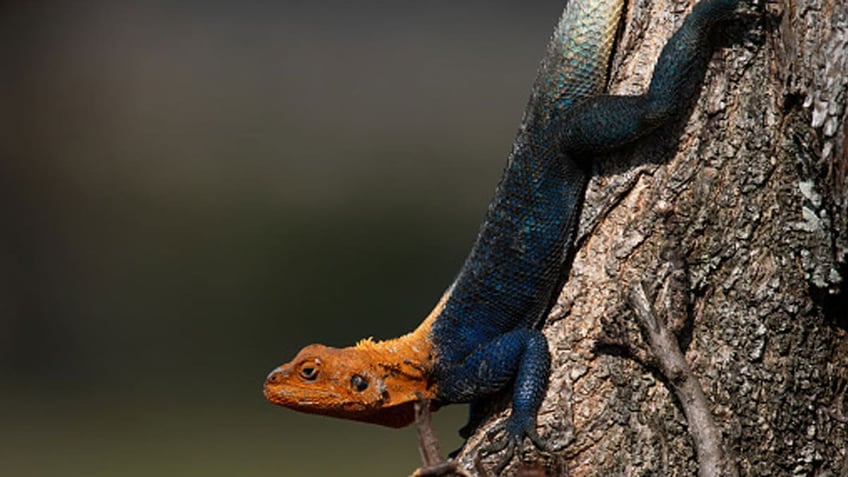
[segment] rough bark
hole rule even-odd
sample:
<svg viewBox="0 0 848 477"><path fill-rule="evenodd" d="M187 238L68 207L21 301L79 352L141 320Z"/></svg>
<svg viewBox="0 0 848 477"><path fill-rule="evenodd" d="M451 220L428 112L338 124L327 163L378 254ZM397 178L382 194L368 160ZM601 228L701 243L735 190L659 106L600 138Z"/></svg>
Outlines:
<svg viewBox="0 0 848 477"><path fill-rule="evenodd" d="M539 431L556 449L545 455L528 443L507 472L558 475L696 475L706 456L693 433L686 395L680 393L681 376L665 369L631 292L643 290L647 299L641 308L655 313L663 329L675 335L689 371L699 385L718 433L720 474L761 475L848 475L848 405L843 398L848 388L848 311L843 308L848 254L846 95L848 88L848 6L842 1L781 0L744 19L727 31L710 64L699 98L674 125L600 164L589 189L581 223L581 241L566 283L544 329L552 348L554 370L539 418ZM626 94L644 91L660 48L690 9L687 0L630 1L612 73L611 92ZM460 461L470 471L487 430L506 414L504 410L472 437ZM485 471L495 460L483 459L476 464Z"/></svg>

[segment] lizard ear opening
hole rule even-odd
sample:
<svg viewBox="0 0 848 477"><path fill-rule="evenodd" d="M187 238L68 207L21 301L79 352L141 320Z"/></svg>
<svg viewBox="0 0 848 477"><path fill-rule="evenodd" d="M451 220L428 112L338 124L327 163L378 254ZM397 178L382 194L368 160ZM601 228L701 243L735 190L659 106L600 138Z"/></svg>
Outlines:
<svg viewBox="0 0 848 477"><path fill-rule="evenodd" d="M351 385L356 391L361 392L367 389L369 384L367 380L363 377L357 374L354 374L351 379Z"/></svg>
<svg viewBox="0 0 848 477"><path fill-rule="evenodd" d="M301 378L307 381L315 381L319 374L320 366L320 362L317 360L310 360L312 361L307 361L301 364L299 374Z"/></svg>

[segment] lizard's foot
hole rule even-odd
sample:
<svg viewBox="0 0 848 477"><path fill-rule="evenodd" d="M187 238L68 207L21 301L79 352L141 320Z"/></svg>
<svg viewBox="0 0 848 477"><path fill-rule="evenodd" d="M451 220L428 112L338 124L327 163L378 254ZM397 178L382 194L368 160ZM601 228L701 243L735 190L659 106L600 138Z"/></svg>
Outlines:
<svg viewBox="0 0 848 477"><path fill-rule="evenodd" d="M480 448L479 457L484 457L504 451L502 455L497 458L497 463L494 469L495 475L501 475L506 467L515 455L515 451L519 448L525 437L529 438L536 448L543 452L550 452L549 447L545 441L543 441L536 431L535 423L532 419L522 425L516 425L511 416L509 419L493 427L487 434L487 438L491 443Z"/></svg>

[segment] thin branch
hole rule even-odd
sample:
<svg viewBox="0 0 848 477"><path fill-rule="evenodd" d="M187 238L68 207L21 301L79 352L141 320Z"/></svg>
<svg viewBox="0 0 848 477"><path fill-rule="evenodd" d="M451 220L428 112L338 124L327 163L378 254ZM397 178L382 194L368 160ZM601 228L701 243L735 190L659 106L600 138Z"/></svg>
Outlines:
<svg viewBox="0 0 848 477"><path fill-rule="evenodd" d="M416 428L419 442L419 450L422 460L422 467L414 471L411 477L447 477L451 476L472 477L466 471L457 465L456 461L447 461L442 458L440 446L432 428L431 419L431 404L429 399L420 398L414 404Z"/></svg>
<svg viewBox="0 0 848 477"><path fill-rule="evenodd" d="M728 475L737 476L736 468L727 460L722 447L721 434L710 412L708 402L697 378L692 372L681 350L676 337L662 321L658 319L641 283L632 284L628 298L631 306L644 329L658 368L670 383L686 417L690 434L693 438L699 466L699 476L706 477Z"/></svg>

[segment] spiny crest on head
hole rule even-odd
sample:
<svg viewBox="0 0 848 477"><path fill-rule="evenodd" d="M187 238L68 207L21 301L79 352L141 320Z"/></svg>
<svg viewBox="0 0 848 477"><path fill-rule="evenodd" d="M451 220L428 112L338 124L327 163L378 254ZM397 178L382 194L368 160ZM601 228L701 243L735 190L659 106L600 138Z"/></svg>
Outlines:
<svg viewBox="0 0 848 477"><path fill-rule="evenodd" d="M355 348L360 349L368 350L372 350L378 344L372 337L368 337L360 340L356 343Z"/></svg>
<svg viewBox="0 0 848 477"><path fill-rule="evenodd" d="M368 352L387 352L385 351L393 352L395 347L409 341L412 337L411 333L400 337L387 340L382 340L378 341L371 337L362 339L356 344L354 348L360 350Z"/></svg>

